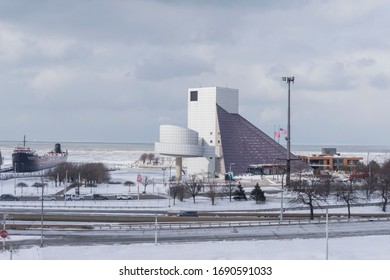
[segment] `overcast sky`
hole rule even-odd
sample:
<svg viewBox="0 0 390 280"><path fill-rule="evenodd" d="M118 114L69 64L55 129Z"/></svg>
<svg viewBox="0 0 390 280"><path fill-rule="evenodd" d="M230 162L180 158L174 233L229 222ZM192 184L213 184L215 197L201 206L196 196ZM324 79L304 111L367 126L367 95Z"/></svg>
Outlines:
<svg viewBox="0 0 390 280"><path fill-rule="evenodd" d="M160 124L187 126L187 88L202 86L224 86L240 89L240 114L272 137L274 127L287 127L287 84L282 82L281 76L295 76L295 83L291 88L291 135L293 144L347 144L380 145L390 144L390 36L390 2L386 0L331 0L241 1L97 0L52 1L46 0L0 0L0 103L1 107L0 140L22 140L25 133L30 140L120 142L158 142Z"/></svg>

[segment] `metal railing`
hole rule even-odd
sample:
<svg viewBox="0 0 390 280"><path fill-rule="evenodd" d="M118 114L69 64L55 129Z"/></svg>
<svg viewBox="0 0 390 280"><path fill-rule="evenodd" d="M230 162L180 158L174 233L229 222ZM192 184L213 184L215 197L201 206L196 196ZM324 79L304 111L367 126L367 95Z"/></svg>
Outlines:
<svg viewBox="0 0 390 280"><path fill-rule="evenodd" d="M231 221L207 222L167 223L157 223L157 229L160 230L171 230L194 229L228 228L245 227L274 226L278 226L317 224L325 224L326 220L322 218L313 220L304 219L300 220L268 221ZM116 224L97 224L93 225L93 229L104 230L156 230L156 225L153 221L149 223ZM376 221L390 221L390 217L362 218L357 218L349 219L339 217L341 218L333 218L328 222L333 223L369 222Z"/></svg>

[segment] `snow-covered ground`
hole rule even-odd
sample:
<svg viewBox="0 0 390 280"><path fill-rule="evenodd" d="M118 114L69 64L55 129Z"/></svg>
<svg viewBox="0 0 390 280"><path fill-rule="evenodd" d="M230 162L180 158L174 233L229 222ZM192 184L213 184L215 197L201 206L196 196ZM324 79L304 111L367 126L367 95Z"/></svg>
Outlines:
<svg viewBox="0 0 390 280"><path fill-rule="evenodd" d="M100 260L105 259L118 260L234 260L326 260L326 242L325 234L323 239L262 240L232 241L215 242L171 243L150 243L125 245L73 246L35 247L19 249L12 253L12 259L19 260ZM328 260L390 260L390 236L366 236L359 237L330 238L328 245ZM11 255L10 251L2 251L0 255L1 260L10 259Z"/></svg>
<svg viewBox="0 0 390 280"><path fill-rule="evenodd" d="M390 236L379 236L332 238L328 240L328 260L366 260L362 263L332 262L308 262L308 260L326 260L326 238L312 239L223 241L215 242L161 243L156 244L151 243L122 245L70 246L63 246L19 248L13 252L7 251L0 251L0 259L2 263L11 258L15 260L62 260L49 265L33 262L11 262L2 267L2 277L26 278L39 274L40 279L51 279L54 274L56 278L67 279L76 275L96 279L116 279L119 268L125 265L144 267L159 265L169 267L177 264L186 267L231 266L245 266L272 265L276 273L268 279L284 279L297 277L301 280L310 279L315 275L338 277L344 274L355 279L364 279L385 274L390 254ZM81 188L82 194L87 195L94 193L110 194L125 193L137 194L138 186L127 187L123 185L124 180L136 182L137 174L154 178L154 184L147 186L147 192L167 197L167 187L162 185L163 175L161 168L130 168L141 152L115 153L108 150L94 152L83 152L73 153L74 161L101 161L119 169L111 173L113 181L121 184L103 184L95 188ZM253 201L238 201L230 202L226 199L216 199L216 205L211 205L210 199L197 197L195 205L190 198L182 202L165 199L132 201L98 201L114 207L126 205L128 207L157 207L162 210L194 209L199 210L227 210L276 209L280 208L280 193L274 192L280 190L280 180L270 177L261 179L253 176L239 178L250 186L258 180L262 181L262 190L268 191L266 204L257 204ZM0 180L0 193L8 193L20 195L40 195L36 188L30 187L22 189L13 187L19 182L24 181L30 186L41 178L19 178L15 180ZM381 211L378 206L353 208L352 212L376 213ZM67 204L95 207L98 203L89 201L67 202ZM62 188L50 183L45 190L45 194L53 194ZM209 276L203 279L230 279L226 276ZM27 238L23 236L11 236L6 241ZM61 207L64 201L46 202ZM340 208L329 211L346 213L346 209ZM288 207L288 193L286 193L284 207ZM73 260L93 260L94 262L77 262ZM4 153L9 162L9 152ZM161 279L157 277L148 277L148 279ZM300 259L299 263L290 261ZM117 260L112 263L105 260ZM143 192L143 185L138 188ZM376 261L384 259L385 263ZM290 260L287 263L279 260ZM104 263L96 262L104 259ZM177 279L187 279L182 276ZM18 201L21 205L26 202ZM18 269L22 265L25 269ZM247 187L248 192L252 187ZM371 153L370 158L375 157ZM377 260L372 262L367 260Z"/></svg>
<svg viewBox="0 0 390 280"><path fill-rule="evenodd" d="M326 244L325 239L308 239L248 241L234 241L176 244L143 244L100 246L52 247L20 249L14 252L5 251L0 253L1 276L5 279L9 278L16 279L53 279L53 275L57 279L93 279L97 280L114 279L123 279L120 273L124 268L135 269L175 269L181 272L185 269L201 269L203 275L197 276L136 276L126 275L135 279L196 279L254 279L254 277L265 277L269 279L298 279L302 280L315 278L326 279L339 279L344 278L357 280L373 278L377 279L386 278L390 256L390 236L368 236L364 237L333 238L329 240L328 257L326 261ZM228 271L234 271L239 267L243 268L266 267L271 269L273 275L265 276L241 276L215 275L215 271L225 271L225 267L229 267ZM61 260L46 262L31 262L31 260ZM11 258L18 261L5 261Z"/></svg>

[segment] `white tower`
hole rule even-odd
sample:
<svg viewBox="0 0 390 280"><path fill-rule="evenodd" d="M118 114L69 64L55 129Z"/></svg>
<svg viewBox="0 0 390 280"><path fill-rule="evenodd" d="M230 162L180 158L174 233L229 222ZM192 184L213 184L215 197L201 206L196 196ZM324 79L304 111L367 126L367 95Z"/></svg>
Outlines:
<svg viewBox="0 0 390 280"><path fill-rule="evenodd" d="M205 176L224 176L234 163L234 173L241 174L246 173L251 166L280 166L281 155L286 155L286 149L243 117L238 114L239 93L237 89L218 87L201 87L188 89L188 129L170 125L160 125L160 141L155 143L155 149L157 153L176 157L176 177L180 180L182 173L182 158L186 158L184 162L188 174L201 174ZM296 168L305 168L296 161ZM290 154L291 158L298 160L296 156Z"/></svg>
<svg viewBox="0 0 390 280"><path fill-rule="evenodd" d="M220 173L220 168L221 164L219 161L222 151L221 150L221 140L218 123L217 110L217 104L229 113L234 114L238 114L238 99L239 94L237 89L233 89L220 87L202 87L198 88L192 88L188 89L188 128L194 131L198 132L199 137L202 141L203 151L203 157L189 158L187 160L187 170L189 174L210 174Z"/></svg>

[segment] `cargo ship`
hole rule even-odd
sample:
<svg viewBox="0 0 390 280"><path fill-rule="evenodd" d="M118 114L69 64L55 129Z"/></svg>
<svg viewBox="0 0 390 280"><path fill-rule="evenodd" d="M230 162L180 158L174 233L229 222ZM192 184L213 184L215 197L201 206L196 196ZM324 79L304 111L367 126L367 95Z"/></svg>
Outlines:
<svg viewBox="0 0 390 280"><path fill-rule="evenodd" d="M66 162L68 156L68 152L63 152L59 143L55 144L54 151L51 151L43 155L38 155L36 151L26 147L25 144L25 139L23 146L16 147L12 154L12 165L14 172L20 173L27 172L33 172L51 168L59 165Z"/></svg>

